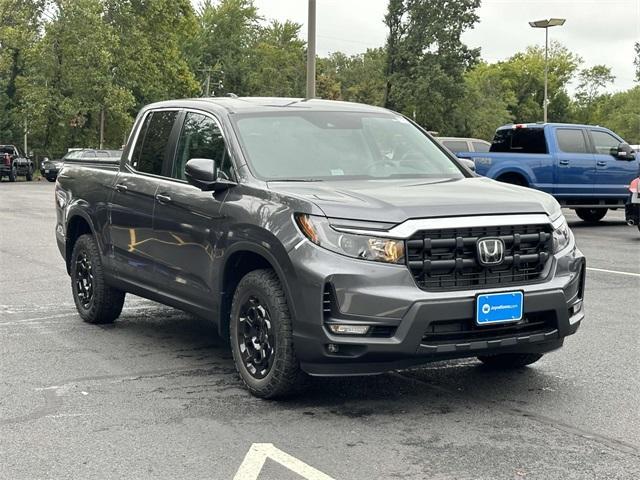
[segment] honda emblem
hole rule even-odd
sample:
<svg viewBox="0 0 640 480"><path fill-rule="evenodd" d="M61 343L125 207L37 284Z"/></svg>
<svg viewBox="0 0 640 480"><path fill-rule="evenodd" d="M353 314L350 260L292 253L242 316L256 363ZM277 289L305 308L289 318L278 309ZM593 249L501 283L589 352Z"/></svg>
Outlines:
<svg viewBox="0 0 640 480"><path fill-rule="evenodd" d="M486 266L491 266L500 265L504 260L505 245L503 240L499 238L483 238L478 241L477 246L478 260L481 265Z"/></svg>

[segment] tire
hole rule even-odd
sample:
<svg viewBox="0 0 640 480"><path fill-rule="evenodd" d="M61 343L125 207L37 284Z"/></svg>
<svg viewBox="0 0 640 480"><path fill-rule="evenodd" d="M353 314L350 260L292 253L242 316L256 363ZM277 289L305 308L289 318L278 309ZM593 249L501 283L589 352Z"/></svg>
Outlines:
<svg viewBox="0 0 640 480"><path fill-rule="evenodd" d="M33 171L29 169L26 175L25 174L26 181L32 181L33 179Z"/></svg>
<svg viewBox="0 0 640 480"><path fill-rule="evenodd" d="M579 218L586 222L592 223L596 223L603 219L606 215L609 209L603 208L579 208L574 210Z"/></svg>
<svg viewBox="0 0 640 480"><path fill-rule="evenodd" d="M11 169L8 177L10 182L15 182L17 178L17 171L15 167L15 166L11 168Z"/></svg>
<svg viewBox="0 0 640 480"><path fill-rule="evenodd" d="M301 384L303 377L293 346L292 327L292 319L283 288L275 272L269 268L249 272L238 284L232 302L230 324L230 340L233 357L237 372L250 393L261 398L270 398L283 397L295 392ZM254 348L257 341L260 348ZM258 356L263 358L256 361Z"/></svg>
<svg viewBox="0 0 640 480"><path fill-rule="evenodd" d="M106 324L114 322L121 313L125 297L125 292L112 288L106 284L104 276L104 269L97 243L92 235L86 234L79 237L74 246L71 258L71 283L74 300L77 309L81 317L85 322L93 324Z"/></svg>
<svg viewBox="0 0 640 480"><path fill-rule="evenodd" d="M497 181L508 184L526 187L528 186L524 178L517 174L505 174L498 178Z"/></svg>
<svg viewBox="0 0 640 480"><path fill-rule="evenodd" d="M56 179L51 177L46 177L47 181L51 182L55 182Z"/></svg>
<svg viewBox="0 0 640 480"><path fill-rule="evenodd" d="M503 354L487 356L478 356L477 358L483 363L491 368L502 369L517 369L537 362L544 354L528 353L524 353L522 354Z"/></svg>

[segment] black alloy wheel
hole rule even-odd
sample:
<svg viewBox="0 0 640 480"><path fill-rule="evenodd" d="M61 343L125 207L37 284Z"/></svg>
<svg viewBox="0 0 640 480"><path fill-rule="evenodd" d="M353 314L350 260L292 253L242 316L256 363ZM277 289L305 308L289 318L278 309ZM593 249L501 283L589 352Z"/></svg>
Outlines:
<svg viewBox="0 0 640 480"><path fill-rule="evenodd" d="M242 305L240 309L238 337L237 337L239 353L248 372L254 379L262 379L267 376L273 365L274 357L274 341L272 320L267 306L256 296L250 296Z"/></svg>
<svg viewBox="0 0 640 480"><path fill-rule="evenodd" d="M94 294L94 279L91 261L88 257L86 252L82 251L77 257L75 267L76 293L79 303L86 309L90 309Z"/></svg>

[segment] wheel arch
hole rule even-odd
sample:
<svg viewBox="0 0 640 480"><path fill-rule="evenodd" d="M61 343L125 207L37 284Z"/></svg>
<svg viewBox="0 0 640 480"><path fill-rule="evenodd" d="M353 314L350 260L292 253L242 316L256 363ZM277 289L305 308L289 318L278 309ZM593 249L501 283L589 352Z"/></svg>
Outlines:
<svg viewBox="0 0 640 480"><path fill-rule="evenodd" d="M530 178L524 171L517 169L508 169L496 174L495 179L502 182L507 183L525 186L525 187L529 187L532 183ZM519 181L522 183L515 183Z"/></svg>
<svg viewBox="0 0 640 480"><path fill-rule="evenodd" d="M95 230L93 226L93 223L89 217L82 212L77 211L71 213L67 222L66 230L65 251L65 261L68 275L70 272L70 266L71 258L74 246L80 236L87 234L94 235Z"/></svg>
<svg viewBox="0 0 640 480"><path fill-rule="evenodd" d="M249 242L238 242L228 249L226 253L224 263L220 269L221 279L219 286L219 298L218 333L221 339L227 340L229 335L229 326L232 300L237 286L242 278L251 271L262 269L273 269L283 287L291 313L295 315L292 294L285 270L274 254L262 246Z"/></svg>

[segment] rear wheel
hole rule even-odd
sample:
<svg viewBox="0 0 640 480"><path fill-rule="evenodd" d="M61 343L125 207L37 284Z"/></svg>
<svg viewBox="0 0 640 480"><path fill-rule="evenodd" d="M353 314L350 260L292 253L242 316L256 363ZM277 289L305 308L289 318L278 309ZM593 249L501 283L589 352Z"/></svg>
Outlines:
<svg viewBox="0 0 640 480"><path fill-rule="evenodd" d="M583 221L591 223L595 223L600 221L606 216L608 209L604 208L579 208L575 210L578 217L582 219Z"/></svg>
<svg viewBox="0 0 640 480"><path fill-rule="evenodd" d="M293 347L292 328L292 321L284 290L275 272L269 268L249 272L239 283L232 302L230 325L230 340L235 366L244 384L253 395L263 398L281 397L294 392L301 383L303 376Z"/></svg>
<svg viewBox="0 0 640 480"><path fill-rule="evenodd" d="M30 169L29 168L25 177L26 177L26 181L32 181L33 179L33 171Z"/></svg>
<svg viewBox="0 0 640 480"><path fill-rule="evenodd" d="M484 364L493 368L502 369L511 369L520 368L534 363L540 359L544 355L533 353L525 353L521 354L502 354L487 356L482 356L476 357Z"/></svg>
<svg viewBox="0 0 640 480"><path fill-rule="evenodd" d="M121 313L126 293L106 285L104 274L104 270L99 250L93 235L86 234L79 237L74 246L70 264L72 288L73 295L77 310L84 321L93 324L105 324L114 322Z"/></svg>

